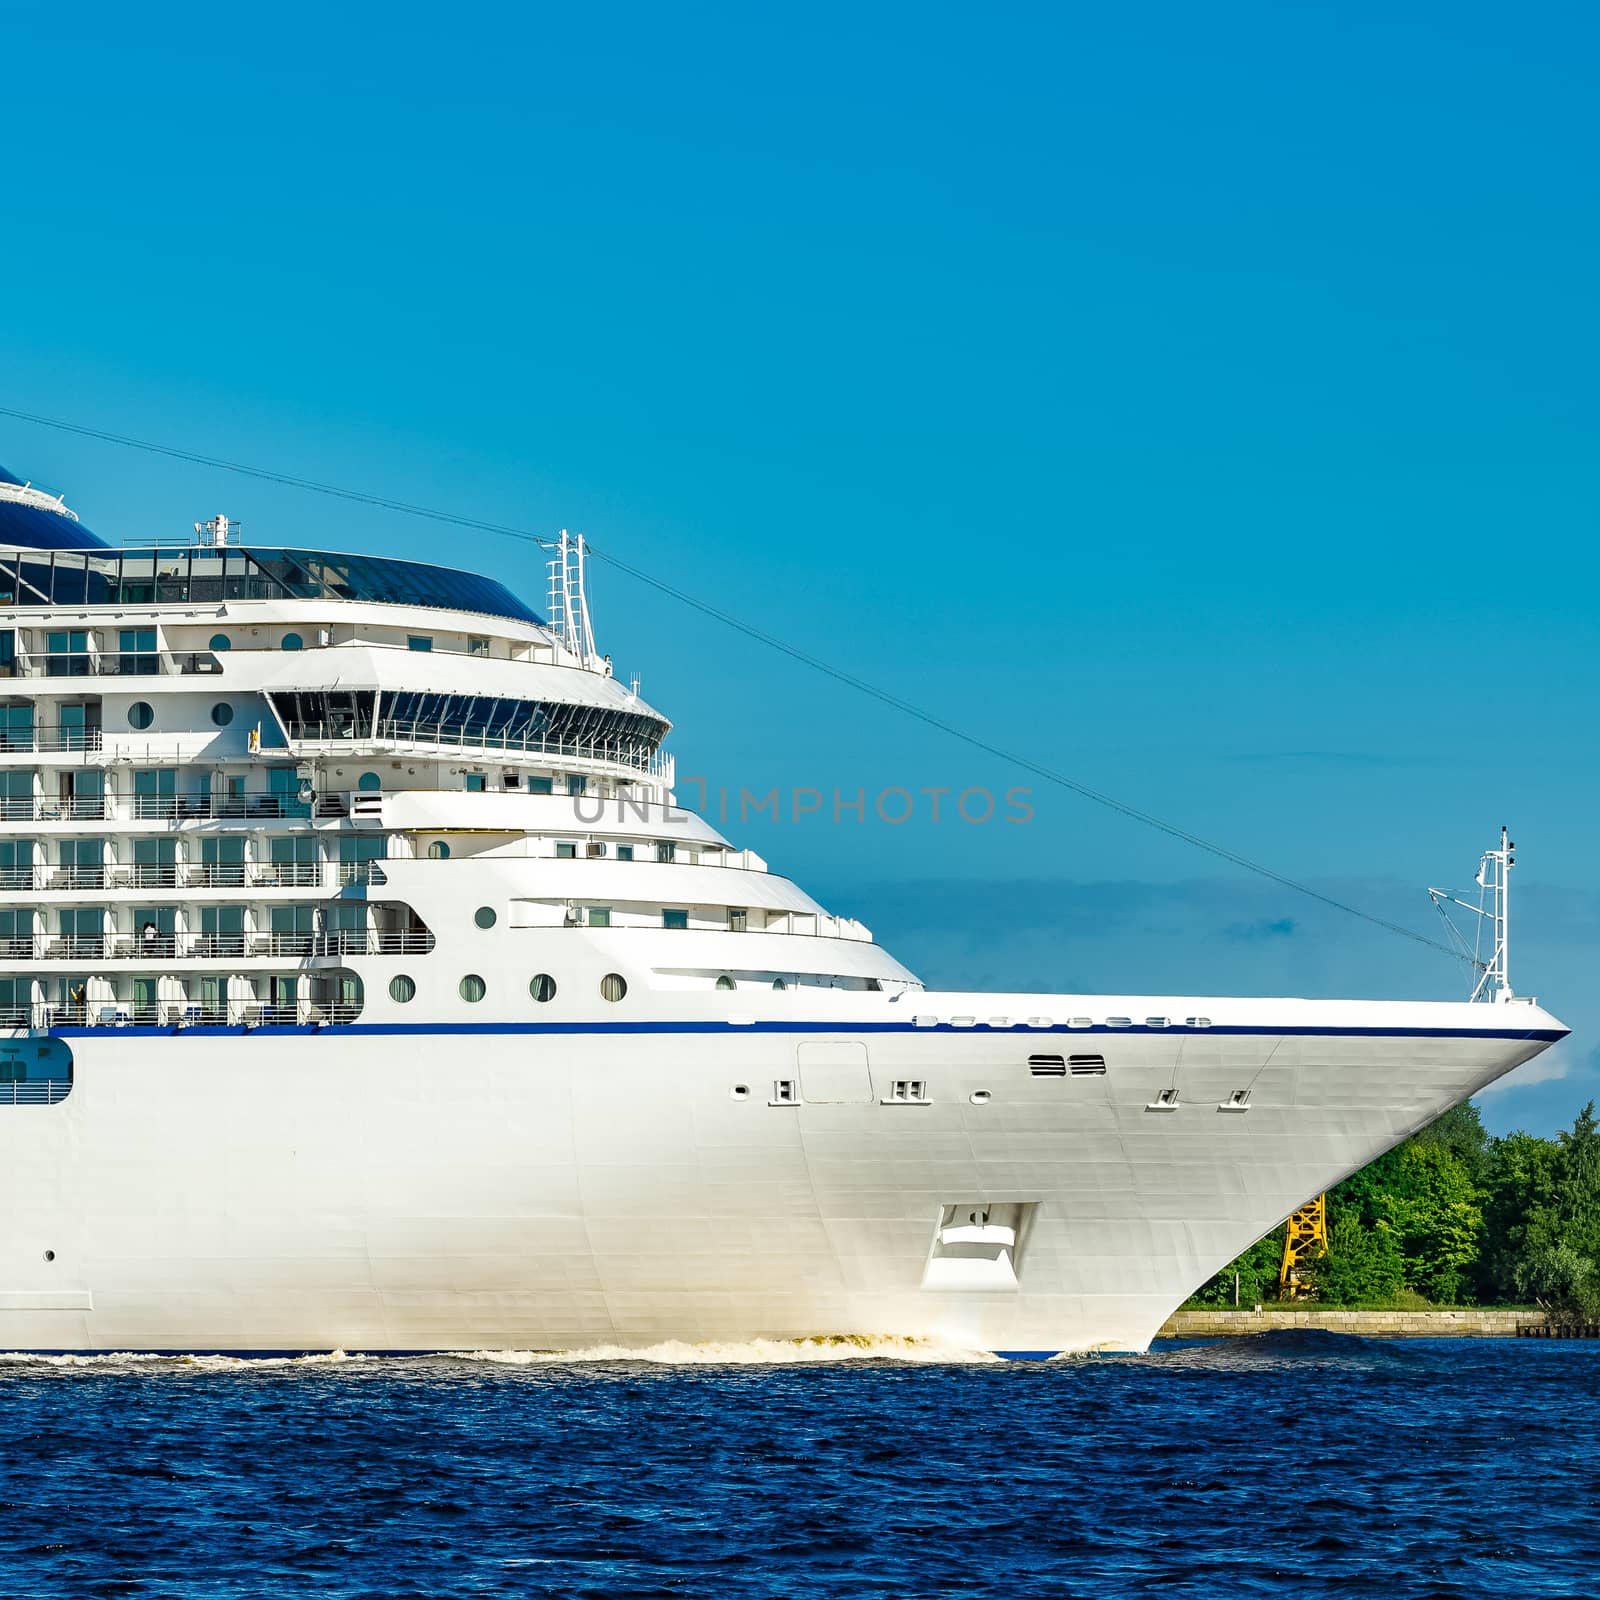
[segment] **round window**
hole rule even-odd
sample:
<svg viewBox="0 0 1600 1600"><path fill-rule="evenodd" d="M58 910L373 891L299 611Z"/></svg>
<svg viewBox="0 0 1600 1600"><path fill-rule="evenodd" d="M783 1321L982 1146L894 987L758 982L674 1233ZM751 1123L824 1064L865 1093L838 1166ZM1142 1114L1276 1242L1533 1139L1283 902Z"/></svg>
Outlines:
<svg viewBox="0 0 1600 1600"><path fill-rule="evenodd" d="M153 709L149 703L137 700L128 708L127 719L129 724L133 729L142 731L151 727L154 719Z"/></svg>
<svg viewBox="0 0 1600 1600"><path fill-rule="evenodd" d="M226 702L218 702L211 708L211 718L214 724L220 728L228 726L233 719L234 714L232 706Z"/></svg>
<svg viewBox="0 0 1600 1600"><path fill-rule="evenodd" d="M371 792L380 790L382 786L381 775L373 771L367 771L360 775L357 786L360 791Z"/></svg>
<svg viewBox="0 0 1600 1600"><path fill-rule="evenodd" d="M495 910L491 907L484 906L478 908L474 915L475 924L481 929L489 929L495 925L497 918Z"/></svg>
<svg viewBox="0 0 1600 1600"><path fill-rule="evenodd" d="M553 999L557 991L557 984L551 975L540 973L532 979L529 986L532 997L536 1002L546 1003Z"/></svg>
<svg viewBox="0 0 1600 1600"><path fill-rule="evenodd" d="M600 984L600 991L604 999L609 1002L620 1002L627 994L627 985L625 980L620 974L610 973L603 977Z"/></svg>
<svg viewBox="0 0 1600 1600"><path fill-rule="evenodd" d="M427 856L432 859L447 859L450 855L450 848L446 842L435 840L428 845Z"/></svg>
<svg viewBox="0 0 1600 1600"><path fill-rule="evenodd" d="M416 987L414 981L408 975L398 974L391 979L389 985L389 993L392 1000L402 1004L411 1001L414 997Z"/></svg>
<svg viewBox="0 0 1600 1600"><path fill-rule="evenodd" d="M219 633L212 636L209 643L209 648L213 651L226 651L231 649L231 639L226 633Z"/></svg>
<svg viewBox="0 0 1600 1600"><path fill-rule="evenodd" d="M303 649L303 639L298 633L288 632L281 639L281 649L292 651Z"/></svg>
<svg viewBox="0 0 1600 1600"><path fill-rule="evenodd" d="M722 974L716 981L716 990L734 990L737 986L735 981L730 975Z"/></svg>
<svg viewBox="0 0 1600 1600"><path fill-rule="evenodd" d="M486 987L483 977L470 973L461 979L458 988L461 998L469 1003L476 1003L482 1000L486 992Z"/></svg>

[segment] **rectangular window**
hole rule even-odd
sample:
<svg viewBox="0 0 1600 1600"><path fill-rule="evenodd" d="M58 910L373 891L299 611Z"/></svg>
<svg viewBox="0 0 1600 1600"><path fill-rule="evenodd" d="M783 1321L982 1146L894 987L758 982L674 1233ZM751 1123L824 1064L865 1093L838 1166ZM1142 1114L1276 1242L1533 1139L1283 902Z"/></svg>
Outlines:
<svg viewBox="0 0 1600 1600"><path fill-rule="evenodd" d="M27 751L32 749L34 736L33 709L30 704L0 706L0 750L14 750Z"/></svg>
<svg viewBox="0 0 1600 1600"><path fill-rule="evenodd" d="M49 631L46 636L46 674L74 676L89 675L88 631Z"/></svg>
<svg viewBox="0 0 1600 1600"><path fill-rule="evenodd" d="M686 930L689 924L687 910L664 909L662 913L663 927L669 929Z"/></svg>
<svg viewBox="0 0 1600 1600"><path fill-rule="evenodd" d="M169 836L151 839L136 839L133 844L132 880L135 887L173 887L177 881L177 841Z"/></svg>
<svg viewBox="0 0 1600 1600"><path fill-rule="evenodd" d="M358 834L340 836L339 842L340 882L345 885L383 881L381 868L374 869L373 863L386 859L388 838L386 834Z"/></svg>
<svg viewBox="0 0 1600 1600"><path fill-rule="evenodd" d="M611 924L611 907L589 907L587 915L587 922L590 927L610 928Z"/></svg>
<svg viewBox="0 0 1600 1600"><path fill-rule="evenodd" d="M33 888L33 842L28 840L0 839L0 890L27 890Z"/></svg>
<svg viewBox="0 0 1600 1600"><path fill-rule="evenodd" d="M556 841L556 859L567 860L576 859L576 844L571 841Z"/></svg>
<svg viewBox="0 0 1600 1600"><path fill-rule="evenodd" d="M616 859L620 861L634 861L634 846L630 844L617 844L616 849Z"/></svg>
<svg viewBox="0 0 1600 1600"><path fill-rule="evenodd" d="M200 917L201 937L197 954L210 958L243 956L245 952L244 921L244 908L240 906L206 906L201 908Z"/></svg>
<svg viewBox="0 0 1600 1600"><path fill-rule="evenodd" d="M553 783L550 777L536 777L529 777L527 786L528 792L541 795L549 795L553 793Z"/></svg>
<svg viewBox="0 0 1600 1600"><path fill-rule="evenodd" d="M489 652L489 642L487 638L475 637L468 637L468 655L479 656L487 656Z"/></svg>
<svg viewBox="0 0 1600 1600"><path fill-rule="evenodd" d="M155 629L124 629L119 631L119 671L125 675L153 675L159 672L160 661L157 652L157 638Z"/></svg>
<svg viewBox="0 0 1600 1600"><path fill-rule="evenodd" d="M146 959L171 958L176 952L176 909L171 906L134 908L132 919L134 946L130 953Z"/></svg>
<svg viewBox="0 0 1600 1600"><path fill-rule="evenodd" d="M676 846L674 841L668 840L657 840L656 845L656 859L658 863L669 863L676 860Z"/></svg>
<svg viewBox="0 0 1600 1600"><path fill-rule="evenodd" d="M470 773L465 775L465 788L466 792L480 793L486 791L486 775L478 773Z"/></svg>
<svg viewBox="0 0 1600 1600"><path fill-rule="evenodd" d="M432 636L408 636L408 649L415 652L432 652L434 642Z"/></svg>
<svg viewBox="0 0 1600 1600"><path fill-rule="evenodd" d="M566 779L567 794L575 796L584 795L588 792L588 779L586 775L578 774L569 774Z"/></svg>
<svg viewBox="0 0 1600 1600"><path fill-rule="evenodd" d="M133 775L134 814L137 819L171 818L176 812L176 768L171 768L137 769Z"/></svg>
<svg viewBox="0 0 1600 1600"><path fill-rule="evenodd" d="M729 930L740 934L747 931L747 910L743 908L730 908L728 914Z"/></svg>

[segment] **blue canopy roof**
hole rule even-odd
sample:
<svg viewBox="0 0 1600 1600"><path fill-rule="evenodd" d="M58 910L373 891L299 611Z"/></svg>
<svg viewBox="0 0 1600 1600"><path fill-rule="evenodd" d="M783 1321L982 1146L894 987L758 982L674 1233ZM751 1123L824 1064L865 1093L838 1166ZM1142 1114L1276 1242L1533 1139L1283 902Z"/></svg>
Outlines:
<svg viewBox="0 0 1600 1600"><path fill-rule="evenodd" d="M48 550L69 549L106 549L106 543L70 514L41 505L21 503L0 497L0 547ZM0 465L0 482L20 487L25 483Z"/></svg>

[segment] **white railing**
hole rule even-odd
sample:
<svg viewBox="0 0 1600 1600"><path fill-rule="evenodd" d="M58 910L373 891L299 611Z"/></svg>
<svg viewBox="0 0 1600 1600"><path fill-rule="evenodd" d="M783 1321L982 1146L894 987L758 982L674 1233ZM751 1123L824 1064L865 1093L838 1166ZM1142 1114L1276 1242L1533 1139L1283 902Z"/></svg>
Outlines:
<svg viewBox="0 0 1600 1600"><path fill-rule="evenodd" d="M11 1025L39 1028L157 1026L177 1028L211 1026L257 1027L331 1025L355 1022L363 1011L363 1002L300 999L282 1003L253 999L231 999L215 1006L192 1000L164 1001L150 1007L113 1002L63 1006L37 1002L26 1011L0 1012L0 1019L13 1016L19 1019ZM43 1082L16 1086L25 1090L44 1087ZM0 1082L0 1104L4 1104L4 1090L11 1086ZM64 1085L58 1079L55 1096L61 1099Z"/></svg>
<svg viewBox="0 0 1600 1600"><path fill-rule="evenodd" d="M59 1080L42 1080L18 1082L0 1081L0 1106L53 1105L65 1099L72 1089L71 1079Z"/></svg>
<svg viewBox="0 0 1600 1600"><path fill-rule="evenodd" d="M291 733L290 744L296 750L348 754L357 749L402 749L413 746L432 751L536 757L555 762L578 761L600 765L621 766L670 783L674 773L673 758L640 745L551 739L542 736L463 731L425 722L380 719L368 733L322 724L303 725Z"/></svg>
<svg viewBox="0 0 1600 1600"><path fill-rule="evenodd" d="M101 728L64 727L43 727L28 729L0 729L0 753L33 753L94 752L104 748Z"/></svg>

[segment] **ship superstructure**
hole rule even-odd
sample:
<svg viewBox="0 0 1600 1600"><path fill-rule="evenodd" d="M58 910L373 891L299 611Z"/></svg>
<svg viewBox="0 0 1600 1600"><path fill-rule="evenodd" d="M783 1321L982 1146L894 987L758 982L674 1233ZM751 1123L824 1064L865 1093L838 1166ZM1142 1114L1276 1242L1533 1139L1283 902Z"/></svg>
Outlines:
<svg viewBox="0 0 1600 1600"><path fill-rule="evenodd" d="M245 543L222 516L179 543L109 548L55 498L0 474L0 1349L258 1349L527 1347L841 1334L937 1334L1000 1349L1140 1348L1192 1287L1304 1200L1565 1032L1534 1004L1466 1005L930 993L853 920L835 915L675 800L667 721L596 651L578 540L553 540L545 617L497 580L422 562Z"/></svg>

